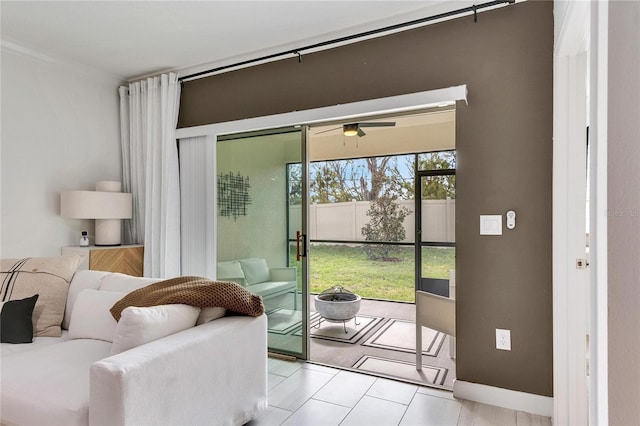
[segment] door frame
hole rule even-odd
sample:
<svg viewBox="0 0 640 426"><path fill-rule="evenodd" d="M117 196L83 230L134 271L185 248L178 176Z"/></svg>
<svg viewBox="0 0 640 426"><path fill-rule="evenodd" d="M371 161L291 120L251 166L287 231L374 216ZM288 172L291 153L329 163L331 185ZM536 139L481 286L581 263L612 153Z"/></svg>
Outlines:
<svg viewBox="0 0 640 426"><path fill-rule="evenodd" d="M303 236L303 243L301 259L302 263L302 331L302 359L308 360L310 355L310 332L309 334L310 304L309 298L310 290L309 259L308 255L309 251L309 216L309 158L309 125L303 125L301 131L301 162L302 198L301 211L302 217L301 232Z"/></svg>
<svg viewBox="0 0 640 426"><path fill-rule="evenodd" d="M590 23L590 60L589 64L590 80L590 150L591 162L590 213L591 281L590 285L591 297L591 308L590 381L589 420L590 424L605 424L609 423L608 360L608 234L607 228L608 216L607 190L608 110L608 19L609 0L590 1L591 18Z"/></svg>
<svg viewBox="0 0 640 426"><path fill-rule="evenodd" d="M190 153L198 157L200 162L213 161L206 164L209 178L207 180L213 183L213 189L206 190L206 194L215 202L207 206L207 211L215 211L217 207L217 167L218 145L222 142L234 143L234 141L276 137L293 134L297 136L297 148L300 157L302 186L301 193L300 225L297 230L302 237L303 245L298 247L300 255L297 261L301 267L301 285L302 301L294 310L301 310L301 327L302 333L300 345L296 345L295 349L275 346L268 346L269 353L308 360L309 340L308 336L309 332L309 306L308 297L303 297L309 293L308 274L308 256L307 236L308 221L306 216L308 212L308 169L306 160L308 149L308 126L285 126L276 128L246 132L229 133L212 137L210 151L204 156L202 152ZM284 234L286 245L284 259L286 263L280 266L294 266L289 263L291 246L290 232L290 224L288 188L288 162L284 161L285 186L280 189L287 193L284 202L285 217ZM210 223L215 224L209 228L215 231L207 239L207 243L211 239L217 239L218 221L217 214L208 215ZM217 272L214 265L207 276L216 276ZM299 294L296 286L294 293L294 301L297 300ZM180 139L181 143L194 140L194 138ZM274 178L274 185L283 184L280 180ZM193 185L193 176L186 179ZM217 249L213 258L217 258ZM260 141L261 145L266 141ZM200 197L205 196L201 192ZM217 243L212 245L217 247ZM267 141L267 145L271 142Z"/></svg>
<svg viewBox="0 0 640 426"><path fill-rule="evenodd" d="M204 136L213 136L254 131L293 126L311 125L326 122L347 120L374 115L395 114L455 104L456 101L463 101L467 104L467 84L457 86L408 94L311 109L218 123L177 129L176 134L176 139L180 139Z"/></svg>
<svg viewBox="0 0 640 426"><path fill-rule="evenodd" d="M607 325L607 297L606 162L607 142L606 138L607 86L608 0L592 2L554 2L556 33L554 51L554 132L553 187L553 271L554 399L553 422L557 424L606 424L608 420ZM584 159L585 131L587 123L591 129L589 134L591 170L590 175L590 270L576 270L576 259L583 257L578 242L584 241L571 221L584 215L585 199L578 194L583 193L584 168L578 164ZM577 286L586 289L588 300L586 315L589 335L588 362L589 376L587 381L585 353L568 347L575 342L585 348L585 336L582 321L573 322L574 315L585 316L584 307L572 300L572 289ZM589 105L588 122L586 111ZM576 84L579 80L586 84Z"/></svg>
<svg viewBox="0 0 640 426"><path fill-rule="evenodd" d="M218 136L245 133L279 128L296 127L302 127L303 136L308 130L308 125L330 121L337 121L382 114L397 114L454 104L458 101L467 102L467 85L460 85L447 88L433 90L332 106L252 118L192 127L177 129L175 138L181 141L198 137L205 137L207 141L215 144ZM303 281L303 290L302 299L304 312L308 312L309 306L308 276ZM302 359L308 360L309 332L303 332ZM303 173L308 173L308 136L304 141ZM210 231L207 240L211 238L214 242L217 237L217 229L215 225L215 215L213 215L214 225ZM217 176L215 157L213 165L207 168L209 175ZM303 234L308 235L306 219L303 212ZM210 208L214 211L217 207L217 199L212 199ZM303 329L308 330L307 322L303 317ZM304 190L308 192L308 179L303 179L307 186ZM303 274L308 274L308 268L303 267Z"/></svg>

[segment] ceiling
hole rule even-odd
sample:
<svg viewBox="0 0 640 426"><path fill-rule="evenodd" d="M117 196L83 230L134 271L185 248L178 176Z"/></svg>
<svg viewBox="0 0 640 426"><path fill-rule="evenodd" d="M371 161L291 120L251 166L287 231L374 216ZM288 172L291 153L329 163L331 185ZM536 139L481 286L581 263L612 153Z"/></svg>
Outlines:
<svg viewBox="0 0 640 426"><path fill-rule="evenodd" d="M4 48L32 51L48 57L86 66L125 79L133 79L170 70L177 71L183 75L324 41L469 6L474 2L465 0L379 1L265 1L14 1L2 0L0 4L2 44Z"/></svg>
<svg viewBox="0 0 640 426"><path fill-rule="evenodd" d="M330 160L404 154L455 149L455 108L451 106L431 108L429 111L360 119L354 122L392 122L396 124L392 127L364 127L365 136L360 137L356 136L349 137L343 135L342 124L355 123L352 121L312 126L310 130L309 145L309 156L311 161Z"/></svg>

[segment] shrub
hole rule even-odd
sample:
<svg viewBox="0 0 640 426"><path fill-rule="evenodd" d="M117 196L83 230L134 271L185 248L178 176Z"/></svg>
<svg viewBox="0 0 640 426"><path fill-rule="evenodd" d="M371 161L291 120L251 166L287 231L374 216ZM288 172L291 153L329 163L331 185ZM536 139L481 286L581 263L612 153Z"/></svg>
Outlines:
<svg viewBox="0 0 640 426"><path fill-rule="evenodd" d="M384 195L377 198L371 202L370 207L366 214L370 217L370 221L361 230L362 235L364 236L366 241L385 242L398 242L405 239L406 234L403 224L405 218L410 214L410 210L397 204L394 197ZM393 250L393 246L381 244L365 244L364 249L369 259L376 260L390 261L397 259L389 257L389 253Z"/></svg>

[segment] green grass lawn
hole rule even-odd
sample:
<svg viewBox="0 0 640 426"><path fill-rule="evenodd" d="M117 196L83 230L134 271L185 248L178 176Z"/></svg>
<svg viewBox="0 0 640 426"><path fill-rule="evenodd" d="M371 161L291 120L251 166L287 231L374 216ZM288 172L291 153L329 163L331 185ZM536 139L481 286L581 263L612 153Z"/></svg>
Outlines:
<svg viewBox="0 0 640 426"><path fill-rule="evenodd" d="M364 298L370 298L414 302L415 269L414 248L409 246L395 246L391 255L395 260L391 261L383 261L369 260L361 246L312 244L309 251L310 267L310 293L319 293L331 287L340 285ZM449 269L455 269L455 248L425 247L423 251L423 276L434 278L449 278ZM290 263L292 266L300 264L295 261L295 253Z"/></svg>

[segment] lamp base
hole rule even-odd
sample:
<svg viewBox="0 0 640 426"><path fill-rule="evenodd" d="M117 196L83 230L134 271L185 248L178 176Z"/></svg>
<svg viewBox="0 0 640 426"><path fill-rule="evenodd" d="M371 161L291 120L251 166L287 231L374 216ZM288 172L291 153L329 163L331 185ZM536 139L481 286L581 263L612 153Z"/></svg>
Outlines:
<svg viewBox="0 0 640 426"><path fill-rule="evenodd" d="M121 245L121 219L95 219L95 246L117 246Z"/></svg>

